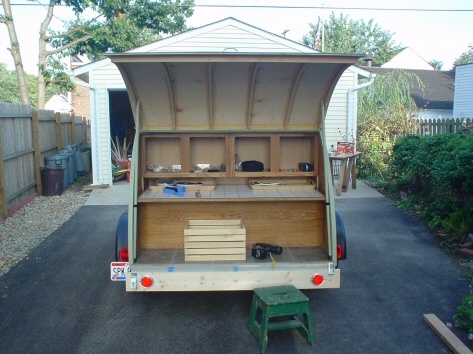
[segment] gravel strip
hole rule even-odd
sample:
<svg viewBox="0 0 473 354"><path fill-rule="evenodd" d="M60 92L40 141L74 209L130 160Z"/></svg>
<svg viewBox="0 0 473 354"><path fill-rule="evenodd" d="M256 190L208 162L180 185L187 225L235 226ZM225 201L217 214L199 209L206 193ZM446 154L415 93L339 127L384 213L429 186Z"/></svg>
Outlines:
<svg viewBox="0 0 473 354"><path fill-rule="evenodd" d="M24 207L6 220L4 224L0 224L0 277L6 273L20 261L26 257L38 245L47 237L56 230L66 221L82 206L87 202L90 192L79 191L75 190L67 190L60 196L53 196L49 197L41 196L36 197L33 201Z"/></svg>

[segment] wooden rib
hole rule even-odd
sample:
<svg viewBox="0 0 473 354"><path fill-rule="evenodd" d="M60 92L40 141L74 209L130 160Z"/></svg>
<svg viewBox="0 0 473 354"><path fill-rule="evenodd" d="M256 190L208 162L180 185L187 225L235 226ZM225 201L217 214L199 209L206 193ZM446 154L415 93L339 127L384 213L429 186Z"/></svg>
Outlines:
<svg viewBox="0 0 473 354"><path fill-rule="evenodd" d="M208 103L207 101L208 107L208 118L210 129L211 130L215 129L214 128L214 115L213 104L214 106L213 99L213 67L212 63L208 63L207 80L207 95Z"/></svg>
<svg viewBox="0 0 473 354"><path fill-rule="evenodd" d="M289 94L284 115L284 129L286 129L286 131L288 127L294 101L296 92L303 73L306 67L306 64L298 64L294 73L290 89L290 94Z"/></svg>
<svg viewBox="0 0 473 354"><path fill-rule="evenodd" d="M254 88L259 67L259 63L255 63L252 65L252 69L250 74L248 90L247 101L247 110L246 115L247 129L250 129L252 121L253 110L254 98Z"/></svg>
<svg viewBox="0 0 473 354"><path fill-rule="evenodd" d="M166 74L166 84L168 92L168 96L170 100L171 115L172 123L172 129L175 130L177 129L177 117L176 112L177 108L175 105L176 100L175 99L175 92L172 79L171 76L167 63L162 63L164 69Z"/></svg>

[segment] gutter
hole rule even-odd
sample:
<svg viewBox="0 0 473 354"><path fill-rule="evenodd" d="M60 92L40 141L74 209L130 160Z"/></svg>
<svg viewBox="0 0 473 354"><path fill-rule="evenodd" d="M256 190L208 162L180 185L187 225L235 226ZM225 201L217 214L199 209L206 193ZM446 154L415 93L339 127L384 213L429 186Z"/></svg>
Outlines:
<svg viewBox="0 0 473 354"><path fill-rule="evenodd" d="M369 81L362 84L351 87L348 91L348 109L347 116L348 114L347 125L347 142L350 134L355 141L357 134L357 104L354 103L357 102L357 92L359 89L367 87L373 84L375 77L371 72L368 77Z"/></svg>
<svg viewBox="0 0 473 354"><path fill-rule="evenodd" d="M89 118L91 118L91 141L92 147L91 151L92 157L92 185L102 185L104 180L103 176L102 165L102 148L100 142L100 126L98 121L99 119L100 95L98 87L82 81L77 81L74 76L72 70L69 76L73 84L78 86L82 86L88 88L93 91L93 98L91 98L91 112L93 112L93 116Z"/></svg>

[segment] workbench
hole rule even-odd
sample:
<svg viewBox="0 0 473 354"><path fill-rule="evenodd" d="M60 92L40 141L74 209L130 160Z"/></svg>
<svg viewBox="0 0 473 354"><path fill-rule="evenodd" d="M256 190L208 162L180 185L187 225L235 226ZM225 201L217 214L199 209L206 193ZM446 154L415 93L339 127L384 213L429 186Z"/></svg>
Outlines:
<svg viewBox="0 0 473 354"><path fill-rule="evenodd" d="M333 161L340 161L340 173L338 179L338 184L336 190L336 195L340 196L342 192L347 192L348 184L351 176L352 185L352 189L356 189L356 157L362 153L360 152L357 152L349 154L339 154L335 153L329 157L331 167L332 177L333 182Z"/></svg>

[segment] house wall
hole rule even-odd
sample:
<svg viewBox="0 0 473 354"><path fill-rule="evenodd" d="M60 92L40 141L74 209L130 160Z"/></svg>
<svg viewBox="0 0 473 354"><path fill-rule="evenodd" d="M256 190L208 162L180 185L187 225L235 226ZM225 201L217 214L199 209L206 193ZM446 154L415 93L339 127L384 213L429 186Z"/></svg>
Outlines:
<svg viewBox="0 0 473 354"><path fill-rule="evenodd" d="M455 81L454 101L453 118L462 118L464 117L469 118L473 117L473 64L467 64L467 65L456 66Z"/></svg>
<svg viewBox="0 0 473 354"><path fill-rule="evenodd" d="M327 149L331 150L333 145L335 149L338 141L352 141L354 132L348 132L348 89L349 89L356 85L356 74L348 69L345 72L340 79L333 93L327 113L325 121L325 125L326 145Z"/></svg>
<svg viewBox="0 0 473 354"><path fill-rule="evenodd" d="M448 118L452 118L453 116L453 110L443 109L432 110L424 109L419 111L418 115L418 119L431 119Z"/></svg>

